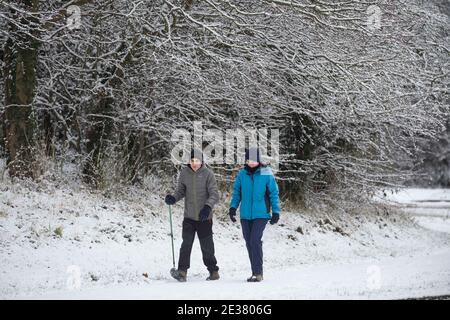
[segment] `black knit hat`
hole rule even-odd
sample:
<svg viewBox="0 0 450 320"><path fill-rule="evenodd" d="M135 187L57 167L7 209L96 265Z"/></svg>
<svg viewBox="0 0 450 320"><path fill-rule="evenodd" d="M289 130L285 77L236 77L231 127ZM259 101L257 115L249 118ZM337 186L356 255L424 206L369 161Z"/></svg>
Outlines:
<svg viewBox="0 0 450 320"><path fill-rule="evenodd" d="M260 163L260 152L258 148L250 148L245 150L245 159L246 161L249 160L255 161Z"/></svg>

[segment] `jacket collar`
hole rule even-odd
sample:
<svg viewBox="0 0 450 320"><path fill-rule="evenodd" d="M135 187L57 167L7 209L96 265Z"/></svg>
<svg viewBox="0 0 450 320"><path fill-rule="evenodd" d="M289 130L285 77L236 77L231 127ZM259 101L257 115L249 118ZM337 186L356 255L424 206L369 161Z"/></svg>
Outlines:
<svg viewBox="0 0 450 320"><path fill-rule="evenodd" d="M251 168L246 164L245 163L244 169L246 170L247 174L254 174L260 171L262 166L261 162L257 167L253 168Z"/></svg>
<svg viewBox="0 0 450 320"><path fill-rule="evenodd" d="M195 171L191 168L190 164L187 164L187 166L190 170L190 172L195 173L199 173L204 170L205 170L205 165L203 162L201 166L197 171Z"/></svg>

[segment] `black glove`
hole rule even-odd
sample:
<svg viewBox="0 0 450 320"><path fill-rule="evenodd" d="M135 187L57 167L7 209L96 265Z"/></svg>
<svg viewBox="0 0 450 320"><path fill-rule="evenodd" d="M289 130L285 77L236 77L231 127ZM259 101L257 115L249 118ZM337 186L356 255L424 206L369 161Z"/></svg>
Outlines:
<svg viewBox="0 0 450 320"><path fill-rule="evenodd" d="M200 210L199 217L201 222L202 220L202 222L207 220L212 210L210 206L206 205Z"/></svg>
<svg viewBox="0 0 450 320"><path fill-rule="evenodd" d="M271 219L270 218L270 223L271 225L276 224L279 220L279 214L277 213L273 213Z"/></svg>
<svg viewBox="0 0 450 320"><path fill-rule="evenodd" d="M235 219L236 213L236 208L233 208L233 207L229 209L229 215L232 222L236 222L236 217Z"/></svg>
<svg viewBox="0 0 450 320"><path fill-rule="evenodd" d="M170 195L166 195L165 199L165 203L169 205L172 205L176 203L176 201L175 197L169 194Z"/></svg>

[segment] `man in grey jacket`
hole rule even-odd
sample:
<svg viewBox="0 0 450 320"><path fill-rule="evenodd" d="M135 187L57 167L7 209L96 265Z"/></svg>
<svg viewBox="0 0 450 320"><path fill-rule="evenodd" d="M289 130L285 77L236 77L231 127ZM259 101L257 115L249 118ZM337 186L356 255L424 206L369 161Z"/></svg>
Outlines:
<svg viewBox="0 0 450 320"><path fill-rule="evenodd" d="M212 227L212 210L214 206L219 200L219 196L217 184L213 173L203 162L203 156L200 150L191 150L190 164L181 171L178 181L177 189L173 195L167 195L165 199L166 204L171 205L184 198L184 218L182 226L182 237L183 241L180 250L178 269L171 275L176 279L182 282L186 281L187 271L190 266L190 257L195 234L197 232L200 243L204 263L210 274L207 280L219 280L217 261L215 257Z"/></svg>

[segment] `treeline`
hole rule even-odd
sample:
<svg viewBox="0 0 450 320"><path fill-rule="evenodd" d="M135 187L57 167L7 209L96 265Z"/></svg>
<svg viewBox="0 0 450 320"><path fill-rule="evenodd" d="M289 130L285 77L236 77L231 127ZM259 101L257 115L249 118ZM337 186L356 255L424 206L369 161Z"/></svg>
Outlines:
<svg viewBox="0 0 450 320"><path fill-rule="evenodd" d="M0 30L2 73L0 80L2 143L3 154L8 160L8 172L11 177L35 177L40 175L40 159L46 158L76 163L83 181L95 187L102 187L106 176L112 175L123 183L139 183L146 174L173 174L170 156L172 131L182 128L191 129L193 121L202 121L205 126L223 130L235 128L275 128L280 130L281 164L277 177L283 190L283 196L303 199L313 192L357 197L380 186L397 185L410 178L416 167L417 154L444 131L449 112L448 94L449 76L448 44L449 36L448 11L440 2L413 0L406 6L396 1L363 1L299 0L295 1L269 0L244 1L224 0L77 0L67 1L7 0L0 2ZM218 165L217 173L226 180L232 168Z"/></svg>

